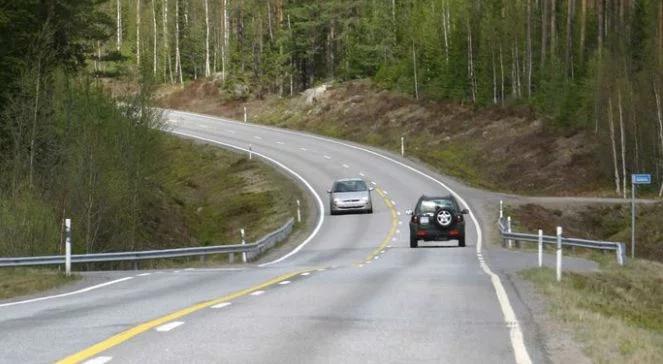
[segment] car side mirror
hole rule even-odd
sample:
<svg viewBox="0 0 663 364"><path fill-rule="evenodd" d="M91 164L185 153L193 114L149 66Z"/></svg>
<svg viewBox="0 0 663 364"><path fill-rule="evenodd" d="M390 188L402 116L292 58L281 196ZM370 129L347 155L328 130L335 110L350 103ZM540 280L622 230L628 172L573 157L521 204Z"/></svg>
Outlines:
<svg viewBox="0 0 663 364"><path fill-rule="evenodd" d="M468 209L464 209L460 212L463 214L469 214L469 210Z"/></svg>
<svg viewBox="0 0 663 364"><path fill-rule="evenodd" d="M406 211L405 209L405 214L408 215L413 215L413 210L409 209L408 209Z"/></svg>

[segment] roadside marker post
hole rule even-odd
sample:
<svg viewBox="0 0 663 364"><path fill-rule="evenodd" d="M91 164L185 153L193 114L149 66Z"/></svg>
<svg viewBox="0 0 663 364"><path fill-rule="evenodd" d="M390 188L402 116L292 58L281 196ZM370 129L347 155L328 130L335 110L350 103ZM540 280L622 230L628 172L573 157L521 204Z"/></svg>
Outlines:
<svg viewBox="0 0 663 364"><path fill-rule="evenodd" d="M556 264L556 279L559 283L561 281L562 273L562 227L558 225L557 230L557 241Z"/></svg>
<svg viewBox="0 0 663 364"><path fill-rule="evenodd" d="M247 121L247 109L245 105L244 108L244 116L243 120L244 118L244 123L248 122Z"/></svg>
<svg viewBox="0 0 663 364"><path fill-rule="evenodd" d="M245 237L245 231L244 229L240 229L241 239L241 244L244 245L246 244ZM242 257L243 263L247 263L247 257L246 252L242 252Z"/></svg>
<svg viewBox="0 0 663 364"><path fill-rule="evenodd" d="M542 263L543 243L543 232L540 228L538 231L538 266L541 267L542 267Z"/></svg>
<svg viewBox="0 0 663 364"><path fill-rule="evenodd" d="M632 211L631 222L631 258L635 258L635 236L636 214L636 206L635 201L636 189L637 185L647 185L651 184L651 174L632 174L632 186L631 190L632 192L631 207Z"/></svg>
<svg viewBox="0 0 663 364"><path fill-rule="evenodd" d="M509 215L507 218L507 229L508 233L511 233L512 231L511 217ZM508 247L511 248L513 247L513 240L509 239L508 242Z"/></svg>
<svg viewBox="0 0 663 364"><path fill-rule="evenodd" d="M252 145L249 145L249 160L252 160L252 153L253 155L252 150Z"/></svg>
<svg viewBox="0 0 663 364"><path fill-rule="evenodd" d="M499 218L502 219L503 219L503 200L500 200L499 214Z"/></svg>
<svg viewBox="0 0 663 364"><path fill-rule="evenodd" d="M405 149L404 139L405 139L403 135L401 138L401 156L404 157Z"/></svg>
<svg viewBox="0 0 663 364"><path fill-rule="evenodd" d="M298 223L301 223L301 205L300 200L297 200L297 219Z"/></svg>
<svg viewBox="0 0 663 364"><path fill-rule="evenodd" d="M66 276L71 276L71 219L65 219L65 272Z"/></svg>

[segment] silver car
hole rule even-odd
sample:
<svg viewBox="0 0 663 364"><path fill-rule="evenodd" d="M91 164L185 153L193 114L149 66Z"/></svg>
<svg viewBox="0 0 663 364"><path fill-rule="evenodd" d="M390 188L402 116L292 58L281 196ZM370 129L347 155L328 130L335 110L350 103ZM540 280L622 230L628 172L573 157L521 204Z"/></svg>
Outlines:
<svg viewBox="0 0 663 364"><path fill-rule="evenodd" d="M333 184L332 189L328 191L330 198L330 210L332 215L344 212L358 212L373 213L371 194L373 187L369 187L365 181L359 178L347 178L336 180Z"/></svg>

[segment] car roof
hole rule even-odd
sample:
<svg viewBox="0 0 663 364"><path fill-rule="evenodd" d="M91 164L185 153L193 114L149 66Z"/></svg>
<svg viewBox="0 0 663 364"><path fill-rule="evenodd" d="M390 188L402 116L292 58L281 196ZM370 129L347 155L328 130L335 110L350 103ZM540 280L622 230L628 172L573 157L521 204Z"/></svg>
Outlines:
<svg viewBox="0 0 663 364"><path fill-rule="evenodd" d="M334 182L342 182L359 181L363 181L363 179L359 178L341 178L343 179L338 179Z"/></svg>
<svg viewBox="0 0 663 364"><path fill-rule="evenodd" d="M423 195L421 197L422 200L436 200L445 199L452 200L454 199L452 195L448 194L448 195L441 196L437 196Z"/></svg>

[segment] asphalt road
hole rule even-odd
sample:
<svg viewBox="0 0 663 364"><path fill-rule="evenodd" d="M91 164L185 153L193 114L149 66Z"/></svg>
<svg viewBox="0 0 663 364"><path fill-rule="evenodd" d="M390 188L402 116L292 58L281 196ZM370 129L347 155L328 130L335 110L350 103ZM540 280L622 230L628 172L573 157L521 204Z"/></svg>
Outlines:
<svg viewBox="0 0 663 364"><path fill-rule="evenodd" d="M398 362L526 363L547 361L527 309L505 279L491 270L491 256L486 250L488 231L494 225L482 208L494 196L470 188L389 153L306 134L180 112L168 112L165 117L174 133L229 148L252 148L258 158L266 157L295 174L312 194L315 205L324 207L312 236L285 253L279 261L263 261L236 269L204 269L152 272L113 272L111 284L84 292L38 301L0 305L0 361L9 363L72 362L76 361L138 363L191 362L265 363ZM473 214L467 224L467 247L459 249L454 242L418 249L409 249L406 208L412 208L420 194L449 194L449 188L467 203ZM374 214L330 216L326 192L335 178L360 176L375 184Z"/></svg>

